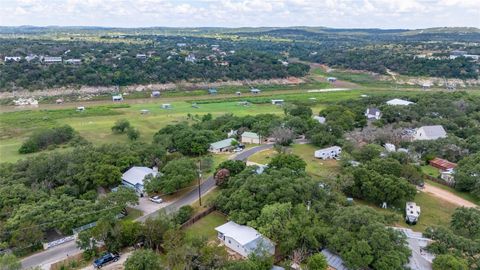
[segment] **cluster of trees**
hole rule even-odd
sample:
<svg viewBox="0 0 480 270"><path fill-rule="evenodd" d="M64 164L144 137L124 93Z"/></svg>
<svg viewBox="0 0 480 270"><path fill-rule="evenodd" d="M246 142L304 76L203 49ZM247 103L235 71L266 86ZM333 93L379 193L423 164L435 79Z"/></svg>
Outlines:
<svg viewBox="0 0 480 270"><path fill-rule="evenodd" d="M428 247L429 251L433 252L436 256L433 265L433 269L436 270L459 269L459 270L476 269L480 268L480 259L478 255L480 252L480 210L473 208L465 208L461 207L456 209L452 217L451 223L449 228L441 227L430 227L425 231L426 236L434 240Z"/></svg>
<svg viewBox="0 0 480 270"><path fill-rule="evenodd" d="M0 82L0 89L12 89L18 87L27 89L57 87L69 85L87 85L98 86L161 83L184 81L210 81L283 78L290 76L304 76L309 72L310 66L300 63L293 63L287 66L283 65L277 56L268 50L260 50L247 43L233 46L226 42L220 42L216 39L202 38L194 38L187 41L176 38L150 36L147 43L101 42L73 41L67 42L50 41L48 44L34 40L24 40L20 43L15 39L6 40L0 48L1 55L18 55L25 56L29 54L61 56L65 59L72 58L82 59L81 64L77 65L63 63L44 65L39 58L31 61L22 60L18 62L12 61L0 66L1 77ZM222 45L221 49L226 51L231 50L236 52L223 55L210 49L211 44ZM196 59L195 63L186 62L185 57L191 52L195 53ZM146 54L150 55L145 59L137 59L136 54ZM183 43L188 42L188 46L182 47L176 47L176 42ZM220 62L229 64L219 64Z"/></svg>
<svg viewBox="0 0 480 270"><path fill-rule="evenodd" d="M394 221L394 216L385 216L366 207L345 207L346 203L345 198L334 189L319 184L318 180L314 180L305 173L305 163L299 158L293 155L282 154L272 159L268 169L261 174L257 174L253 168L248 167L241 172L229 177L221 186L221 192L214 204L237 223L244 224L254 227L277 244L277 250L287 258L297 263L301 263L311 267L317 263L321 264L318 253L324 247L340 254L349 268L356 269L366 268L379 269L403 269L403 265L407 262L410 253L403 235L384 226ZM219 166L220 170L227 166Z"/></svg>
<svg viewBox="0 0 480 270"><path fill-rule="evenodd" d="M128 138L133 141L138 139L140 137L140 133L139 130L130 125L129 121L125 119L120 119L115 122L114 126L111 127L112 132L116 134L122 134L126 133Z"/></svg>
<svg viewBox="0 0 480 270"><path fill-rule="evenodd" d="M35 131L21 146L18 151L20 154L24 154L37 152L45 149L55 147L58 145L68 142L73 139L76 135L74 129L66 124L65 126L57 127L54 128Z"/></svg>

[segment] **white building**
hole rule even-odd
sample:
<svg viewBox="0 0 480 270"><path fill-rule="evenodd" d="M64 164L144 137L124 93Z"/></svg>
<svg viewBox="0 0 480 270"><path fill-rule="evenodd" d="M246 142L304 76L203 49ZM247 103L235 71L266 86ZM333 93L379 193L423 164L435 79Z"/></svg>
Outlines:
<svg viewBox="0 0 480 270"><path fill-rule="evenodd" d="M163 109L171 109L172 108L171 104L162 104L161 107Z"/></svg>
<svg viewBox="0 0 480 270"><path fill-rule="evenodd" d="M242 143L259 144L261 143L261 137L257 133L251 132L243 132L241 136L241 141Z"/></svg>
<svg viewBox="0 0 480 270"><path fill-rule="evenodd" d="M415 103L410 101L394 98L396 99L393 99L386 102L386 104L396 106L407 106Z"/></svg>
<svg viewBox="0 0 480 270"><path fill-rule="evenodd" d="M249 91L253 94L257 94L261 92L262 91L256 88L253 88Z"/></svg>
<svg viewBox="0 0 480 270"><path fill-rule="evenodd" d="M4 59L5 62L10 61L14 61L16 62L21 60L21 57L19 56L5 56Z"/></svg>
<svg viewBox="0 0 480 270"><path fill-rule="evenodd" d="M284 101L283 99L272 99L271 102L273 105L283 105Z"/></svg>
<svg viewBox="0 0 480 270"><path fill-rule="evenodd" d="M187 54L189 55L185 57L185 62L188 62L195 63L196 59L195 55L193 53L189 53L191 54Z"/></svg>
<svg viewBox="0 0 480 270"><path fill-rule="evenodd" d="M415 132L413 135L413 140L435 140L441 138L446 138L447 134L442 125L434 125L432 126L423 126L415 130Z"/></svg>
<svg viewBox="0 0 480 270"><path fill-rule="evenodd" d="M420 215L421 211L420 210L420 206L417 206L415 202L407 202L405 211L406 215L405 218L407 223L410 224L416 224Z"/></svg>
<svg viewBox="0 0 480 270"><path fill-rule="evenodd" d="M143 197L144 193L144 181L147 176L151 176L155 177L159 174L157 169L155 168L152 169L147 167L139 167L135 166L133 167L132 167L128 170L122 175L122 184L128 187L135 189L135 190L139 195Z"/></svg>
<svg viewBox="0 0 480 270"><path fill-rule="evenodd" d="M81 64L81 59L69 59L65 60L65 63L68 64L72 64L76 65Z"/></svg>
<svg viewBox="0 0 480 270"><path fill-rule="evenodd" d="M233 148L232 143L236 142L237 141L233 138L229 138L210 144L209 151L213 153L227 152L231 150Z"/></svg>
<svg viewBox="0 0 480 270"><path fill-rule="evenodd" d="M118 101L123 101L123 97L120 93L119 95L113 95L112 97L112 101L115 101L113 102Z"/></svg>
<svg viewBox="0 0 480 270"><path fill-rule="evenodd" d="M385 143L384 148L385 148L387 152L395 152L396 150L396 149L395 145L394 145L390 143Z"/></svg>
<svg viewBox="0 0 480 270"><path fill-rule="evenodd" d="M369 120L373 119L378 120L381 118L381 111L377 108L367 108L365 115Z"/></svg>
<svg viewBox="0 0 480 270"><path fill-rule="evenodd" d="M44 56L42 59L43 63L48 64L62 63L62 57L54 57Z"/></svg>
<svg viewBox="0 0 480 270"><path fill-rule="evenodd" d="M325 124L326 120L326 118L322 116L313 116L313 119L317 121L317 122L321 124Z"/></svg>
<svg viewBox="0 0 480 270"><path fill-rule="evenodd" d="M230 221L214 229L218 232L217 236L220 241L225 244L225 246L244 257L248 257L250 254L254 253L260 256L264 251L268 254L273 256L275 253L275 246L273 242L259 233L259 232L254 229L250 227L238 224L232 221Z"/></svg>
<svg viewBox="0 0 480 270"><path fill-rule="evenodd" d="M314 153L314 157L317 158L324 159L322 160L328 159L332 159L336 158L340 156L342 150L341 147L337 146L331 146L333 147L323 148L325 149L316 150Z"/></svg>

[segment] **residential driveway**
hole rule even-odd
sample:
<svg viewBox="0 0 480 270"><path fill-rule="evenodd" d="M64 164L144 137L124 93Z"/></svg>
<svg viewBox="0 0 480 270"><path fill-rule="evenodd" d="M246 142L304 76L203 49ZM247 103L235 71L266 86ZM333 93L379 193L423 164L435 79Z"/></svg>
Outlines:
<svg viewBox="0 0 480 270"><path fill-rule="evenodd" d="M158 204L159 203L155 203L149 200L148 197L143 197L139 198L139 204L135 206L131 207L142 211L144 213L141 215L147 215L156 211L168 205L171 202L165 202Z"/></svg>
<svg viewBox="0 0 480 270"><path fill-rule="evenodd" d="M113 262L101 268L101 269L106 270L123 270L124 268L123 264L124 264L127 259L131 254L133 252L130 252L132 251L120 254L121 255L119 261L115 262ZM90 266L80 269L83 270L95 270L95 269L92 264Z"/></svg>
<svg viewBox="0 0 480 270"><path fill-rule="evenodd" d="M450 192L437 187L431 185L427 183L425 183L425 187L423 191L431 194L441 199L449 202L456 205L466 207L477 207L479 206L458 196Z"/></svg>

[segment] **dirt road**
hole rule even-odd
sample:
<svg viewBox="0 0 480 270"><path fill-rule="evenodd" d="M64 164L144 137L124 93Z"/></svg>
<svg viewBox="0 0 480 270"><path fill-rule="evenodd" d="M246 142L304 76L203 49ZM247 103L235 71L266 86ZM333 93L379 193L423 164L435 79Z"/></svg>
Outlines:
<svg viewBox="0 0 480 270"><path fill-rule="evenodd" d="M123 264L124 264L127 259L131 254L133 252L129 252L121 254L120 258L117 262L113 262L110 264L106 265L101 269L108 270L123 270L124 268ZM82 269L80 270L94 270L96 269L92 266L89 266Z"/></svg>
<svg viewBox="0 0 480 270"><path fill-rule="evenodd" d="M479 206L458 196L450 192L437 187L431 185L427 183L425 183L425 187L422 191L427 192L441 199L449 202L459 206L470 207L477 207Z"/></svg>

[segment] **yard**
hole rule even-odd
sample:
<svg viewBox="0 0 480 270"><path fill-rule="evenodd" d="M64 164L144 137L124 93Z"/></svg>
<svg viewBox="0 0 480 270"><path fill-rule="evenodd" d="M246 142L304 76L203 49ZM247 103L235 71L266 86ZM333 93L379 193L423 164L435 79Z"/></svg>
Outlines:
<svg viewBox="0 0 480 270"><path fill-rule="evenodd" d="M306 168L306 172L313 176L322 177L335 176L338 172L339 166L337 160L323 160L314 158L314 151L318 149L318 148L310 144L293 144L289 149L290 153L300 156L307 164ZM274 149L270 149L255 154L251 156L248 160L249 161L262 164L267 164L277 153Z"/></svg>
<svg viewBox="0 0 480 270"><path fill-rule="evenodd" d="M429 165L423 165L425 166L421 166L421 169L424 174L437 178L440 176L439 169Z"/></svg>
<svg viewBox="0 0 480 270"><path fill-rule="evenodd" d="M186 235L188 237L205 237L210 241L216 239L217 234L214 228L219 226L227 222L227 217L219 212L215 211L206 216L195 223L189 227L185 229Z"/></svg>

